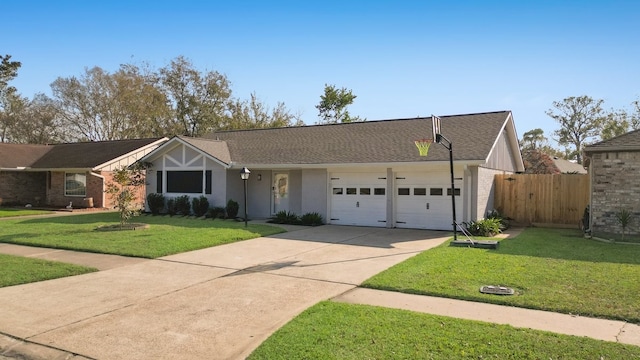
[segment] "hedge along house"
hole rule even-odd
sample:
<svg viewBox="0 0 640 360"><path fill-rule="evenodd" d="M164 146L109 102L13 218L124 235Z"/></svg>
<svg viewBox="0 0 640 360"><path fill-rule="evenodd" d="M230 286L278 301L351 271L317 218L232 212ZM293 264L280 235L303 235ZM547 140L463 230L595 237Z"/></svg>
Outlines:
<svg viewBox="0 0 640 360"><path fill-rule="evenodd" d="M49 145L0 144L0 197L5 204L57 207L65 207L71 203L73 207L99 207L110 208L114 206L104 192L106 185L111 179L113 170L132 164L153 150L168 139L164 138L74 143ZM144 202L144 189L140 195L140 203Z"/></svg>
<svg viewBox="0 0 640 360"><path fill-rule="evenodd" d="M619 136L584 147L585 163L588 167L591 181L590 206L590 230L593 235L599 237L608 237L612 235L622 233L622 228L616 218L616 214L623 210L631 212L631 220L629 225L625 230L627 234L640 235L640 183L638 179L640 175L640 130L635 130Z"/></svg>
<svg viewBox="0 0 640 360"><path fill-rule="evenodd" d="M206 196L212 206L225 206L229 199L237 200L241 207L239 214L243 214L243 183L239 171L245 166L252 172L248 181L248 218L268 218L281 211L290 211L299 215L317 211L329 224L436 229L451 230L451 215L449 151L439 144L432 144L427 157L421 157L413 141L431 136L431 117L325 125L217 132L202 138L174 137L141 160L154 164L147 176L147 193L160 193L169 198L185 195L192 197ZM459 222L480 219L493 207L494 174L520 172L524 170L511 111L496 112L441 117L442 132L453 144L457 218Z"/></svg>

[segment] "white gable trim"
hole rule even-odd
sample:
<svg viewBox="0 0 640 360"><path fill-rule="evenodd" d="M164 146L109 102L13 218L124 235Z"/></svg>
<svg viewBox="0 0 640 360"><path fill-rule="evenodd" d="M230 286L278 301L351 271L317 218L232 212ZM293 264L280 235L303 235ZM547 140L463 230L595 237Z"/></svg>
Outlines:
<svg viewBox="0 0 640 360"><path fill-rule="evenodd" d="M157 148L163 143L170 139L164 137L154 142L130 152L121 156L99 165L95 166L92 170L100 170L113 164L117 163L122 160L132 156L137 157L138 154L142 153L144 155L140 158L144 158L148 154ZM135 159L136 161L141 159Z"/></svg>
<svg viewBox="0 0 640 360"><path fill-rule="evenodd" d="M199 153L203 158L203 165L204 163L204 159L208 159L214 162L227 169L231 167L231 164L228 164L208 154L200 149L185 141L176 136L175 136L139 160L142 161L153 162L153 161L161 158L164 162L165 156L171 158L175 162L179 164L184 163L167 155L170 150L175 148L176 146L180 144L193 150ZM196 158L191 161L197 160Z"/></svg>
<svg viewBox="0 0 640 360"><path fill-rule="evenodd" d="M516 132L515 126L511 112L509 112L507 117L501 128L499 133L497 137L495 138L491 148L486 157L485 162L488 162L496 148L501 137L503 132L506 131L508 143L511 149L511 151L514 157L514 162L516 166L516 170L519 172L523 172L525 170L521 152L520 151L518 138Z"/></svg>

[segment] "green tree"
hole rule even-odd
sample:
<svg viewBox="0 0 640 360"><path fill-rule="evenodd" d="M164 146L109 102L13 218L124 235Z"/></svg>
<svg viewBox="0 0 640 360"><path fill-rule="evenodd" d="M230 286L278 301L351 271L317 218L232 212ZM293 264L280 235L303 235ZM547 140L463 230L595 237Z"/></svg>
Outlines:
<svg viewBox="0 0 640 360"><path fill-rule="evenodd" d="M545 113L560 124L560 129L556 130L555 134L558 138L558 143L566 148L571 158L575 158L579 164L583 163L581 153L583 146L589 142L597 139L601 135L602 128L607 116L601 106L604 100L595 100L588 96L580 96L578 97L569 97L559 102L554 100L553 105L554 109L550 109Z"/></svg>
<svg viewBox="0 0 640 360"><path fill-rule="evenodd" d="M0 55L0 97L5 92L13 92L18 91L13 87L9 86L9 82L15 78L18 74L18 70L21 66L21 63L16 61L10 61L12 55L6 55L4 56Z"/></svg>
<svg viewBox="0 0 640 360"><path fill-rule="evenodd" d="M632 129L636 130L640 129L640 97L639 99L632 102L633 111L630 117L630 124Z"/></svg>
<svg viewBox="0 0 640 360"><path fill-rule="evenodd" d="M283 103L279 102L273 109L266 105L258 99L255 93L252 93L249 101L245 101L236 99L230 105L230 117L228 123L221 128L225 130L261 128L271 128L293 126L300 126L304 124L298 115L291 113Z"/></svg>
<svg viewBox="0 0 640 360"><path fill-rule="evenodd" d="M125 166L114 170L112 180L106 186L105 192L109 194L119 212L120 222L121 229L129 222L131 218L138 215L142 210L139 205L134 202L137 200L136 194L139 194L141 189L145 184L145 171L148 167L148 164L136 163L130 166Z"/></svg>
<svg viewBox="0 0 640 360"><path fill-rule="evenodd" d="M538 148L547 143L548 139L544 136L544 132L541 128L537 128L526 132L523 134L523 138L521 139L520 144L522 151L530 150L534 150Z"/></svg>
<svg viewBox="0 0 640 360"><path fill-rule="evenodd" d="M603 123L600 137L603 141L623 134L629 131L631 127L631 123L628 115L625 110L612 110L607 116Z"/></svg>
<svg viewBox="0 0 640 360"><path fill-rule="evenodd" d="M228 122L229 115L228 111L231 98L230 84L226 76L215 71L210 71L202 73L196 69L190 61L180 55L168 65L159 70L160 84L172 107L177 130L180 134L193 137L200 136L221 128Z"/></svg>
<svg viewBox="0 0 640 360"><path fill-rule="evenodd" d="M335 85L331 85L325 84L324 94L320 96L320 103L316 107L319 112L318 116L322 119L319 123L331 124L340 123L345 123L361 121L365 121L367 119L361 119L358 117L352 117L347 110L347 106L351 105L357 96L353 94L351 90L344 88L337 89Z"/></svg>
<svg viewBox="0 0 640 360"><path fill-rule="evenodd" d="M11 55L0 56L0 142L6 142L11 140L11 129L16 123L19 114L25 106L25 100L17 93L17 89L8 83L18 75L18 70L21 66L21 62L11 61Z"/></svg>

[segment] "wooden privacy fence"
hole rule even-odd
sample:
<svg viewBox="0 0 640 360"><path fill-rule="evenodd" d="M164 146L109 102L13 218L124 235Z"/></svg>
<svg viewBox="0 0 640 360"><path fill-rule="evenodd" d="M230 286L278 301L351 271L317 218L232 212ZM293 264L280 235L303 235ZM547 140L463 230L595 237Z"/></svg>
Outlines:
<svg viewBox="0 0 640 360"><path fill-rule="evenodd" d="M515 222L528 225L534 223L572 225L577 227L582 218L589 201L590 184L588 174L504 174L495 176L494 206L500 212L502 216L512 218Z"/></svg>

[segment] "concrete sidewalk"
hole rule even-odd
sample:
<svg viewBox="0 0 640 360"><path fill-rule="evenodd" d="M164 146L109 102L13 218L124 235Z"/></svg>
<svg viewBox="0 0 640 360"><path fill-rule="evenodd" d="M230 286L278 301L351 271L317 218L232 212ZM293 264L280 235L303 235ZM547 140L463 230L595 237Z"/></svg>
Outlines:
<svg viewBox="0 0 640 360"><path fill-rule="evenodd" d="M459 300L368 289L362 288L356 288L334 298L333 301L357 304L362 304L401 309L450 317L501 324L507 324L515 327L528 328L570 335L588 337L601 340L628 344L640 346L640 326L620 321L598 319L530 309Z"/></svg>

